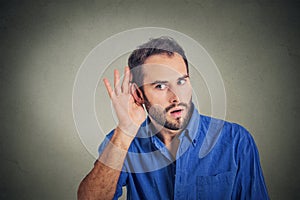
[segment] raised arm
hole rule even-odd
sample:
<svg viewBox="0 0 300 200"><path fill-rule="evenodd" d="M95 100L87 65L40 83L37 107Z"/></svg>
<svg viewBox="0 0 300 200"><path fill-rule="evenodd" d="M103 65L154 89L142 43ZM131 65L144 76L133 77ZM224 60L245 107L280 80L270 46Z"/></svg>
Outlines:
<svg viewBox="0 0 300 200"><path fill-rule="evenodd" d="M103 80L116 112L119 122L110 141L106 146L102 153L99 157L93 168L89 173L82 181L79 186L77 195L79 200L113 199L122 167L129 147L136 134L141 123L145 120L146 115L142 106L138 103L137 103L132 94L135 90L130 82L130 72L128 67L126 67L123 81L120 85L120 74L116 69L114 72L114 91L106 78Z"/></svg>

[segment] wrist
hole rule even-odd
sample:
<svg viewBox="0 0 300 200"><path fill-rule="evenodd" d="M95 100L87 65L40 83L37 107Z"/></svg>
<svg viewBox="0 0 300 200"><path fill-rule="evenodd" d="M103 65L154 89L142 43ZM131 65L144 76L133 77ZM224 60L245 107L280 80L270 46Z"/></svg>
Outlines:
<svg viewBox="0 0 300 200"><path fill-rule="evenodd" d="M131 138L134 138L136 135L139 129L139 127L133 124L129 124L129 125L119 123L116 129L117 129L121 132L127 136Z"/></svg>
<svg viewBox="0 0 300 200"><path fill-rule="evenodd" d="M115 129L113 137L111 138L111 142L115 147L119 147L121 151L127 151L136 134L135 132L134 136L132 133L134 132L128 132L128 129L126 129L126 131L118 126Z"/></svg>

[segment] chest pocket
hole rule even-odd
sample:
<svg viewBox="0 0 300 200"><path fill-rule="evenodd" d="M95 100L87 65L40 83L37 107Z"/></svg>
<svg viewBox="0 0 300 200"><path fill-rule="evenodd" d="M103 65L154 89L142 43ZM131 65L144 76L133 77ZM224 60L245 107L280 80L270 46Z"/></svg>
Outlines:
<svg viewBox="0 0 300 200"><path fill-rule="evenodd" d="M197 199L210 200L218 200L222 199L223 200L227 199L231 199L231 195L233 187L234 181L235 173L231 171L226 172L218 174L211 176L197 176L197 183L196 181L197 189Z"/></svg>

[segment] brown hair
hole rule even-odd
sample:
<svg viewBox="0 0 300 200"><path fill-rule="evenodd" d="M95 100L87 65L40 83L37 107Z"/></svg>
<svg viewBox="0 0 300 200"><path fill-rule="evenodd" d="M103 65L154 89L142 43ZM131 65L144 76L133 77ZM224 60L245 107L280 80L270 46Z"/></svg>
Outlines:
<svg viewBox="0 0 300 200"><path fill-rule="evenodd" d="M182 56L183 59L186 65L187 74L188 72L189 74L188 64L187 57L186 59L185 53L181 46L172 38L167 36L162 36L162 37L150 39L147 43L140 45L137 49L132 52L128 59L128 64L130 69L132 73L133 79L132 81L136 83L139 87L141 87L143 83L143 73L140 66L144 63L147 58L153 55L161 54L165 54L169 56L173 56L175 52Z"/></svg>

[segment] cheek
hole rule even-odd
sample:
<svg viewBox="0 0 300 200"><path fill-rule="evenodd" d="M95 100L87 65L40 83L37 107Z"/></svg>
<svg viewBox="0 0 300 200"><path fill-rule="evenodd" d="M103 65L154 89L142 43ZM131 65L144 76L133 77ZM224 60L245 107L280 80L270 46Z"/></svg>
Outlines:
<svg viewBox="0 0 300 200"><path fill-rule="evenodd" d="M185 101L183 102L189 101L192 95L192 87L190 86L187 86L183 87L180 91L180 97L181 101Z"/></svg>
<svg viewBox="0 0 300 200"><path fill-rule="evenodd" d="M162 115L164 113L164 109L161 105L155 104L154 104L148 108L148 112L152 114L153 115Z"/></svg>
<svg viewBox="0 0 300 200"><path fill-rule="evenodd" d="M168 100L168 96L166 92L165 91L161 91L157 92L157 91L149 94L150 98L148 98L149 102L153 104L163 105L165 101L166 102Z"/></svg>
<svg viewBox="0 0 300 200"><path fill-rule="evenodd" d="M157 92L159 91L149 90L144 90L144 95L150 104L154 105L155 104L161 104L161 102L163 102L165 98L165 92L161 91Z"/></svg>

